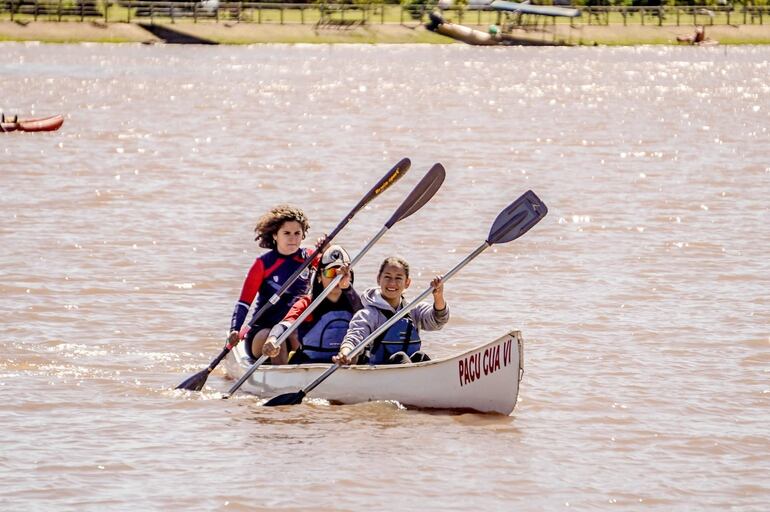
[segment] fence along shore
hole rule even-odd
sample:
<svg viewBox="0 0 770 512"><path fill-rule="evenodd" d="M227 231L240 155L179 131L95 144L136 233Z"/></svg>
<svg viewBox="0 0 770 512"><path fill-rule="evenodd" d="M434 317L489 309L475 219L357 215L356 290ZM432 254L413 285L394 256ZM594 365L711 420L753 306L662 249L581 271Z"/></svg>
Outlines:
<svg viewBox="0 0 770 512"><path fill-rule="evenodd" d="M459 8L440 8L428 4L407 6L388 4L320 4L241 2L206 0L198 2L141 0L119 0L115 2L102 0L6 0L0 2L0 21L6 20L19 22L36 21L98 21L109 23L140 21L174 22L180 20L267 24L334 25L345 26L425 23L430 12L439 8L443 16L460 24L479 25L501 24L504 14L487 6ZM606 26L610 25L675 26L763 25L770 20L770 6L740 5L708 6L575 6L582 13L578 18L564 19L554 18L551 23L558 24Z"/></svg>

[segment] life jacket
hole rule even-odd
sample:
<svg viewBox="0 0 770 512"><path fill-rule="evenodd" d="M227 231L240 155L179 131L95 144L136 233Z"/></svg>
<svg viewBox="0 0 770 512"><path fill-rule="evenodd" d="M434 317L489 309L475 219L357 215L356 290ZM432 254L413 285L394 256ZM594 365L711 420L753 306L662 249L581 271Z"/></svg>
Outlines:
<svg viewBox="0 0 770 512"><path fill-rule="evenodd" d="M302 351L308 358L310 362L331 362L333 356L337 354L341 343L347 332L352 315L351 311L333 310L325 313L310 325L304 323L297 329L302 346Z"/></svg>
<svg viewBox="0 0 770 512"><path fill-rule="evenodd" d="M309 253L303 248L293 255L288 257L281 255L274 249L262 256L265 270L265 275L259 287L254 310L255 315L283 285L286 281L302 264ZM256 322L261 326L270 327L278 323L282 320L296 300L308 290L310 270L306 269L300 276L279 299L277 303L268 308ZM254 315L250 323L253 331Z"/></svg>
<svg viewBox="0 0 770 512"><path fill-rule="evenodd" d="M384 333L374 341L369 352L369 364L388 364L390 356L400 351L405 352L409 357L420 349L421 343L418 331L409 313L395 323ZM392 318L396 313L386 310L380 310L388 319Z"/></svg>

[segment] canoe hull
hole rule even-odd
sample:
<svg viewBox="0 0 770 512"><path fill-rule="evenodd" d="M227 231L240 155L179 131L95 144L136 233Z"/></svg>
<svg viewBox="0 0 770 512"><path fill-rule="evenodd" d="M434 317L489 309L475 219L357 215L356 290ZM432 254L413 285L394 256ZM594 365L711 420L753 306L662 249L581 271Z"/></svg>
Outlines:
<svg viewBox="0 0 770 512"><path fill-rule="evenodd" d="M520 332L513 331L496 340L456 356L420 363L400 365L360 365L341 368L308 394L310 398L322 398L336 403L349 404L373 401L396 401L407 407L426 409L462 410L510 415L517 401L519 384L523 371L523 342ZM322 374L329 366L322 364L311 365L262 366L246 381L241 389L264 398L298 391ZM251 365L240 344L224 359L227 375L237 380Z"/></svg>
<svg viewBox="0 0 770 512"><path fill-rule="evenodd" d="M30 132L34 132L53 131L57 130L62 126L64 119L62 115L56 115L43 118L8 118L3 122L0 123L0 132L11 132L15 131Z"/></svg>
<svg viewBox="0 0 770 512"><path fill-rule="evenodd" d="M468 44L480 46L493 46L501 44L500 38L485 32L461 25L445 21L441 16L436 13L429 13L430 22L426 26L427 29L451 38Z"/></svg>
<svg viewBox="0 0 770 512"><path fill-rule="evenodd" d="M435 13L430 13L429 17L430 21L426 25L426 29L468 44L478 46L564 46L569 45L563 41L549 41L529 35L523 35L519 33L499 33L493 34L465 26L445 21L441 16Z"/></svg>

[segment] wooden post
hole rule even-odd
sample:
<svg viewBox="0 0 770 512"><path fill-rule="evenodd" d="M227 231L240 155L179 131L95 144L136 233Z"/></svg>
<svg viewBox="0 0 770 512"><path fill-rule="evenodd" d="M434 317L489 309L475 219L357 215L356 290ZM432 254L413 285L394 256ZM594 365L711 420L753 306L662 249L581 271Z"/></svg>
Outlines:
<svg viewBox="0 0 770 512"><path fill-rule="evenodd" d="M132 7L131 4L132 0L128 0L127 17L126 23L130 23L131 19L131 11Z"/></svg>
<svg viewBox="0 0 770 512"><path fill-rule="evenodd" d="M283 25L284 23L284 9L283 4L280 8L280 24Z"/></svg>
<svg viewBox="0 0 770 512"><path fill-rule="evenodd" d="M385 4L380 4L381 12L381 24L384 24L385 15L385 11L386 7Z"/></svg>

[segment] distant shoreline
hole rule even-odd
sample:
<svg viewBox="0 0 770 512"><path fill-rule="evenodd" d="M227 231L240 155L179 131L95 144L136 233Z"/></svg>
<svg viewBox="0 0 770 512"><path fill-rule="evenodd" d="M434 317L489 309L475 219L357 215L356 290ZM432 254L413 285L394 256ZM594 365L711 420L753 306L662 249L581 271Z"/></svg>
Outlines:
<svg viewBox="0 0 770 512"><path fill-rule="evenodd" d="M362 25L346 29L319 28L314 25L288 24L226 23L180 21L159 25L191 37L219 44L412 44L464 44L426 30L422 25L380 24ZM136 23L106 23L95 21L73 22L26 22L0 21L0 41L36 41L44 43L138 43L155 44L163 41ZM677 44L675 37L692 34L693 26L624 26L620 25L598 26L583 26L555 25L555 34L526 34L546 40L557 39L573 45L606 45ZM706 35L722 44L770 44L770 25L706 26ZM468 25L486 31L486 26Z"/></svg>

